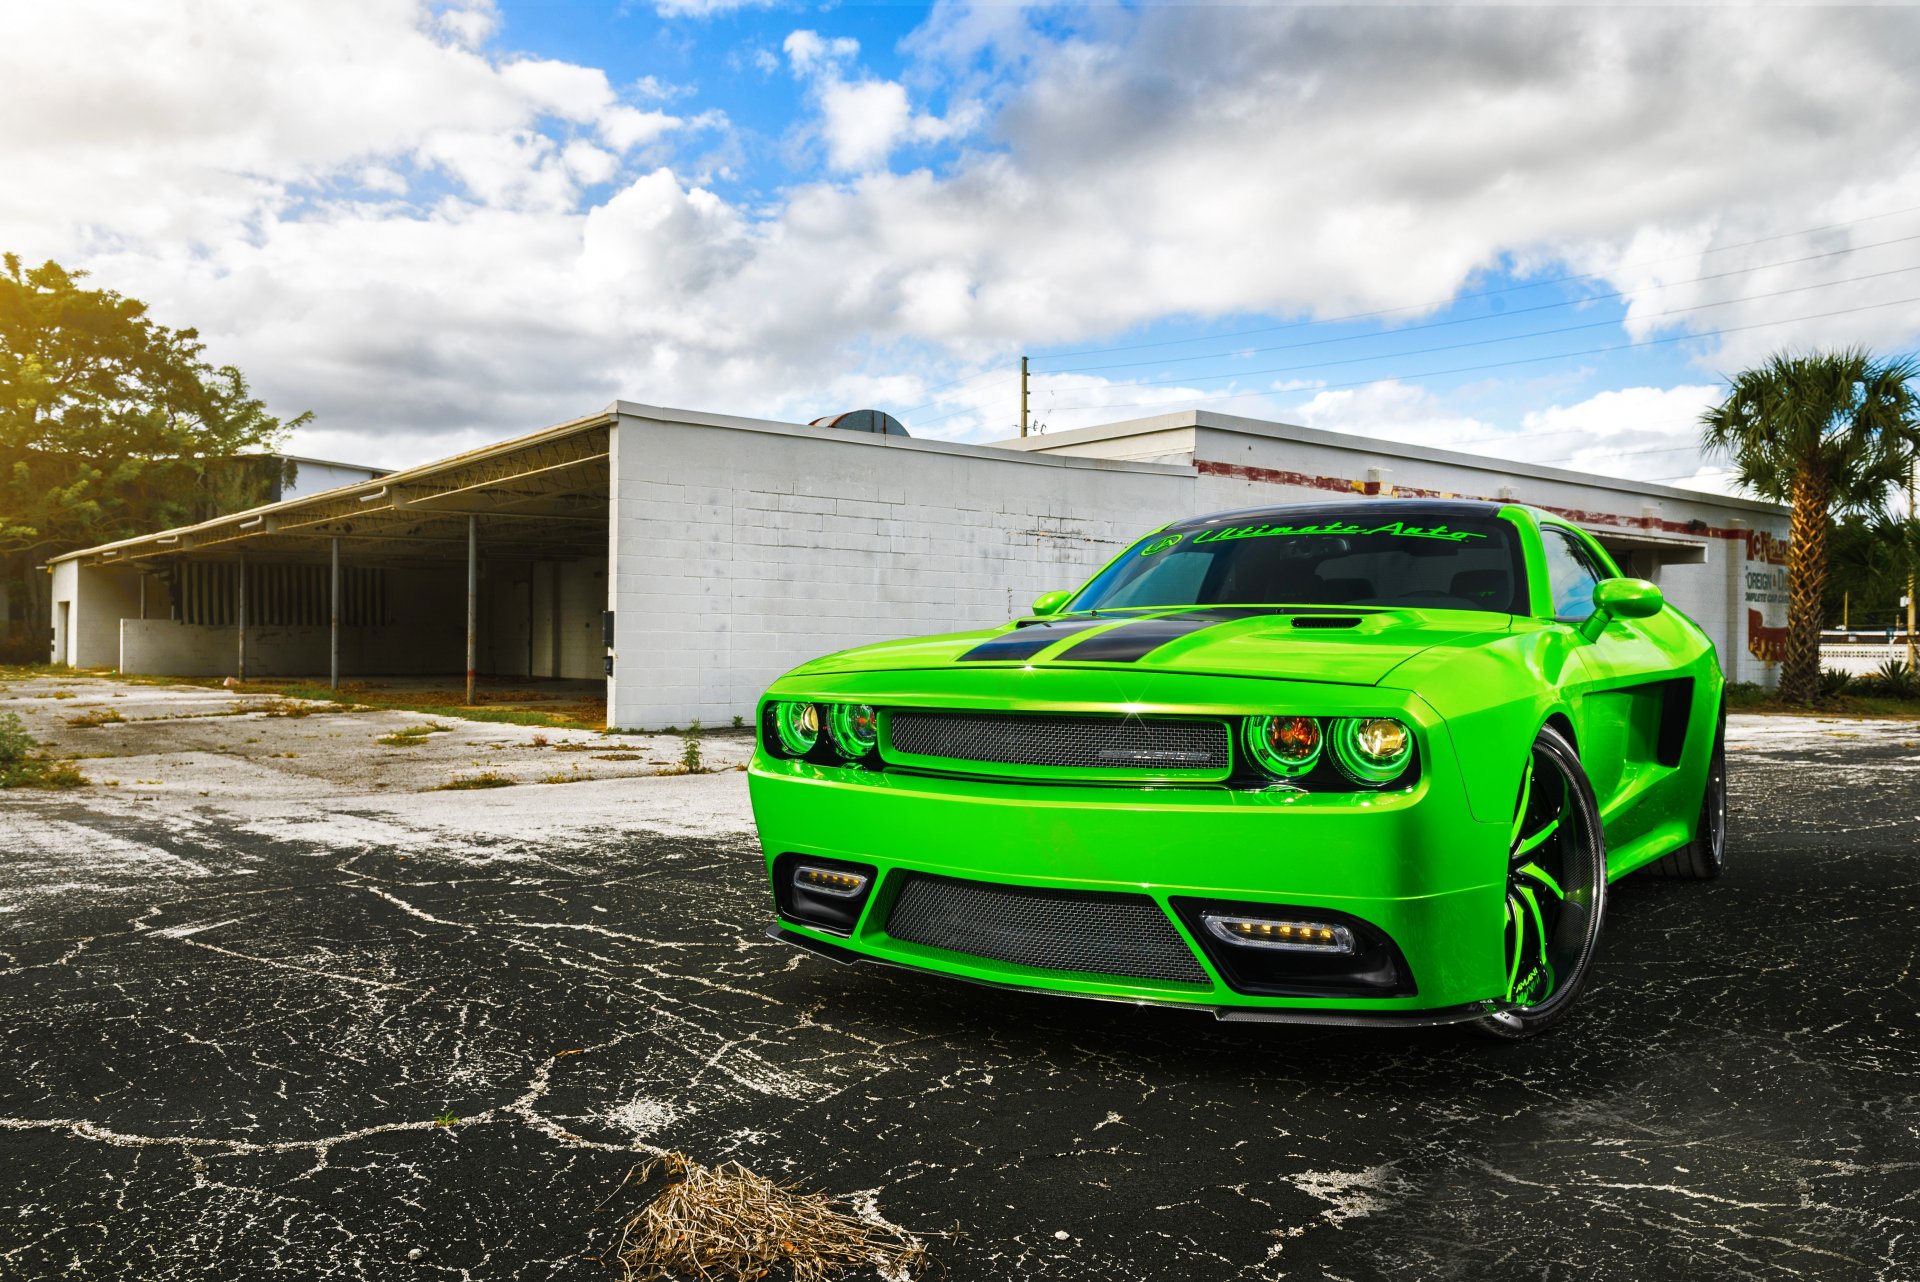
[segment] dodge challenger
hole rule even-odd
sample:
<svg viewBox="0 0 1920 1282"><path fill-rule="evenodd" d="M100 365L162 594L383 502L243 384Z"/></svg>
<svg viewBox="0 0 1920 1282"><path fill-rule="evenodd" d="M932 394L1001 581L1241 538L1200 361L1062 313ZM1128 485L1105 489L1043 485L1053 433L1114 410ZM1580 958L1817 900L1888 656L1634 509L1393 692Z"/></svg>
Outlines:
<svg viewBox="0 0 1920 1282"><path fill-rule="evenodd" d="M781 677L762 698L749 784L777 913L773 936L840 962L880 962L1008 988L1200 1009L1222 1019L1347 1024L1466 1024L1497 1038L1526 1038L1560 1021L1590 979L1611 881L1645 866L1689 879L1717 877L1725 860L1723 681L1711 640L1647 581L1627 577L1584 530L1542 509L1487 502L1373 499L1236 511L1173 522L1130 544L1081 588L1042 595L1027 617L990 629L870 645L816 659Z"/></svg>

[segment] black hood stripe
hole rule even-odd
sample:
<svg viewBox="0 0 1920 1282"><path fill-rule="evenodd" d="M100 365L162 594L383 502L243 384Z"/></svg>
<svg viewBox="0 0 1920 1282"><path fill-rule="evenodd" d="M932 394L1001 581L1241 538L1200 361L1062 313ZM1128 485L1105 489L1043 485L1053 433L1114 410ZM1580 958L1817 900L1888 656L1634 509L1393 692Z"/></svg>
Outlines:
<svg viewBox="0 0 1920 1282"><path fill-rule="evenodd" d="M1072 662L1134 662L1167 644L1208 628L1248 618L1274 615L1282 612L1269 607L1207 609L1145 619L1119 626L1071 646L1060 658Z"/></svg>
<svg viewBox="0 0 1920 1282"><path fill-rule="evenodd" d="M956 662L995 661L1016 661L1030 658L1057 642L1095 627L1110 626L1113 620L1095 618L1044 622L1021 626L1015 631L999 635L958 656Z"/></svg>

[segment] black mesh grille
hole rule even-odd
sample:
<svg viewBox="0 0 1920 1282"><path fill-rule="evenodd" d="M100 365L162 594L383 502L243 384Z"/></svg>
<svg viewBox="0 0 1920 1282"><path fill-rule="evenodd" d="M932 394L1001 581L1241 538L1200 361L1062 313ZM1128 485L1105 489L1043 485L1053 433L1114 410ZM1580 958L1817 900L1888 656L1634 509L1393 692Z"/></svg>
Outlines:
<svg viewBox="0 0 1920 1282"><path fill-rule="evenodd" d="M912 873L894 903L886 929L894 938L921 945L1036 968L1206 985L1207 976L1158 904L1144 895L1061 892L995 885Z"/></svg>
<svg viewBox="0 0 1920 1282"><path fill-rule="evenodd" d="M989 763L1046 766L1078 770L1201 771L1226 772L1230 764L1229 733L1223 722L902 711L890 715L890 743L899 752Z"/></svg>

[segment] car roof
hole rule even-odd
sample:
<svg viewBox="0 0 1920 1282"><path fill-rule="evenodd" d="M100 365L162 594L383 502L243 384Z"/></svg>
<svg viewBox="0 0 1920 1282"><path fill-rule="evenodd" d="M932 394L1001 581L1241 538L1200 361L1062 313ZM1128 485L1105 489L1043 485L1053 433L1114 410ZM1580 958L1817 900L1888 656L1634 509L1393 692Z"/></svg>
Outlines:
<svg viewBox="0 0 1920 1282"><path fill-rule="evenodd" d="M1410 498L1367 498L1335 502L1313 502L1238 509L1187 518L1168 524L1167 530L1186 530L1218 525L1233 525L1256 522L1313 523L1335 520L1377 523L1414 520L1431 521L1490 518L1512 505L1494 501Z"/></svg>

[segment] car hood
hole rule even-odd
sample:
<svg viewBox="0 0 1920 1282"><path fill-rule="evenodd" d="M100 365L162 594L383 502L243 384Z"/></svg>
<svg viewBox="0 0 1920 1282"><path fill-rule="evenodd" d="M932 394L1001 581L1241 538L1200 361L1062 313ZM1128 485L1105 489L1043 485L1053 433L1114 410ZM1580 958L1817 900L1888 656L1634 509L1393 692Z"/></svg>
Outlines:
<svg viewBox="0 0 1920 1282"><path fill-rule="evenodd" d="M1073 615L1024 620L997 628L880 643L829 655L797 668L790 676L940 669L990 670L995 667L1112 667L1197 674L1373 685L1410 658L1439 645L1471 644L1507 633L1512 623L1509 615L1477 611L1400 609L1336 610L1327 608L1243 607L1197 607L1185 609Z"/></svg>

